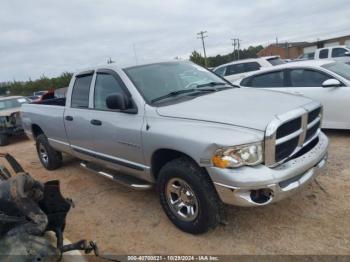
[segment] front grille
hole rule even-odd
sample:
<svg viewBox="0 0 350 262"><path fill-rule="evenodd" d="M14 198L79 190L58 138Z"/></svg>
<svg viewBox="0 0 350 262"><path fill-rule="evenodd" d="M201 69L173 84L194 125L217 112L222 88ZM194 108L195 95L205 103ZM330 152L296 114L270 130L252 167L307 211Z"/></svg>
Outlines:
<svg viewBox="0 0 350 262"><path fill-rule="evenodd" d="M308 141L316 134L320 127L320 122L317 123L313 126L308 129L306 135L305 141Z"/></svg>
<svg viewBox="0 0 350 262"><path fill-rule="evenodd" d="M301 128L301 117L299 117L289 122L282 124L277 130L276 135L276 139L278 139L282 137L284 137L292 133L293 133Z"/></svg>
<svg viewBox="0 0 350 262"><path fill-rule="evenodd" d="M311 123L313 121L320 115L321 111L321 107L319 108L318 108L312 111L307 115L309 115L308 119L308 123Z"/></svg>
<svg viewBox="0 0 350 262"><path fill-rule="evenodd" d="M321 126L321 119L322 107L317 103L312 103L306 107L297 109L284 115L278 116L275 120L271 122L266 131L265 146L265 164L271 167L275 166L301 151L304 147L316 138Z"/></svg>
<svg viewBox="0 0 350 262"><path fill-rule="evenodd" d="M298 136L294 138L276 146L276 152L275 161L278 162L279 162L291 155L295 150L298 145L299 138Z"/></svg>

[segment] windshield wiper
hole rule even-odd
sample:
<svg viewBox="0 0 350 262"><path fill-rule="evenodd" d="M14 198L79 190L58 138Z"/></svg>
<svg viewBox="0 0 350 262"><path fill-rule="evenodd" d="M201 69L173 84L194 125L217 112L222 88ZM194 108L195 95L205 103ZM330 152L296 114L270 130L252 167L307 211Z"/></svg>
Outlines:
<svg viewBox="0 0 350 262"><path fill-rule="evenodd" d="M191 93L196 92L214 92L218 90L214 89L184 89L182 90L174 91L167 94L151 100L151 104L152 103L162 100L172 97L175 97L181 94Z"/></svg>
<svg viewBox="0 0 350 262"><path fill-rule="evenodd" d="M200 84L195 87L198 88L210 86L220 86L229 85L228 83L222 82L207 82L209 83Z"/></svg>

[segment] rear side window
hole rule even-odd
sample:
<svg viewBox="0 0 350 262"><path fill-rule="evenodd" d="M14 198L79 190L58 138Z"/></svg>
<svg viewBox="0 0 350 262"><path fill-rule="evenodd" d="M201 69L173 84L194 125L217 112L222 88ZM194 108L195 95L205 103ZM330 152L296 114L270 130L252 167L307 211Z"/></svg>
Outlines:
<svg viewBox="0 0 350 262"><path fill-rule="evenodd" d="M328 51L328 49L324 49L320 51L319 56L320 59L324 59L328 58L329 49Z"/></svg>
<svg viewBox="0 0 350 262"><path fill-rule="evenodd" d="M278 57L277 57L275 58L268 59L268 61L270 64L274 66L284 64L286 63L281 59Z"/></svg>
<svg viewBox="0 0 350 262"><path fill-rule="evenodd" d="M295 69L290 71L290 76L291 86L294 87L322 87L322 83L326 80L332 78L332 77L325 74L324 73L312 70L302 69Z"/></svg>
<svg viewBox="0 0 350 262"><path fill-rule="evenodd" d="M259 63L255 62L248 62L250 63L245 63L244 66L244 71L247 72L256 71L260 69L261 67Z"/></svg>
<svg viewBox="0 0 350 262"><path fill-rule="evenodd" d="M345 53L349 50L347 50L343 48L333 48L332 51L332 57L340 57L345 56Z"/></svg>
<svg viewBox="0 0 350 262"><path fill-rule="evenodd" d="M221 76L224 76L226 67L224 66L215 70L214 71L215 73Z"/></svg>
<svg viewBox="0 0 350 262"><path fill-rule="evenodd" d="M243 73L245 72L245 69L244 64L235 64L233 65L229 65L227 66L225 76L233 75Z"/></svg>
<svg viewBox="0 0 350 262"><path fill-rule="evenodd" d="M283 71L279 71L275 72L267 73L251 77L249 82L247 83L248 85L246 86L255 87L283 87L284 85L284 76Z"/></svg>
<svg viewBox="0 0 350 262"><path fill-rule="evenodd" d="M90 87L93 76L94 75L85 75L83 76L78 76L75 81L73 88L71 100L71 107L78 108L88 108L89 102L89 95Z"/></svg>
<svg viewBox="0 0 350 262"><path fill-rule="evenodd" d="M96 81L94 93L94 108L100 110L109 110L106 104L106 99L109 95L113 94L118 93L124 94L121 84L115 77L109 74L104 74L98 73L96 79Z"/></svg>

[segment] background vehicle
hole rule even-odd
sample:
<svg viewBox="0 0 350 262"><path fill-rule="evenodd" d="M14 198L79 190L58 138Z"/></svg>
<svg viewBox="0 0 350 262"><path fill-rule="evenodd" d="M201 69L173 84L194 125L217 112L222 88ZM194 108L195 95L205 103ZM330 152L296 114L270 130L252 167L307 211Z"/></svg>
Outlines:
<svg viewBox="0 0 350 262"><path fill-rule="evenodd" d="M82 166L135 189L146 189L157 184L161 205L169 218L178 228L193 234L203 233L219 224L222 211L222 203L243 206L260 206L270 204L293 194L310 182L325 167L328 139L319 129L321 122L321 105L309 99L281 93L250 89L235 88L207 69L188 62L169 62L145 65L122 69L113 64L85 70L74 75L69 86L66 98L48 100L41 103L24 105L22 111L23 125L27 134L36 140L37 151L42 165L51 171L62 165L62 152L73 155L83 160Z"/></svg>
<svg viewBox="0 0 350 262"><path fill-rule="evenodd" d="M270 67L281 64L286 63L278 56L270 56L268 57L264 57L252 59L245 59L232 62L216 67L213 71L217 74L225 78L229 81L234 81L245 77L245 73L259 70L265 67Z"/></svg>
<svg viewBox="0 0 350 262"><path fill-rule="evenodd" d="M349 102L350 100L350 65L339 62L335 62L330 60L312 60L308 61L290 63L270 69L262 70L257 73L253 73L248 77L239 82L241 87L265 88L276 91L281 91L304 96L311 98L322 103L324 107L323 122L323 128L350 129L350 116L348 112L350 108Z"/></svg>
<svg viewBox="0 0 350 262"><path fill-rule="evenodd" d="M23 134L23 129L21 123L20 113L20 108L23 103L27 103L29 101L25 98L20 96L11 96L9 97L0 97L0 146L3 146L9 144L9 137L11 136Z"/></svg>
<svg viewBox="0 0 350 262"><path fill-rule="evenodd" d="M350 50L348 47L344 46L334 46L332 47L327 47L318 49L314 52L301 55L297 60L303 60L322 59L332 59L337 61L346 63L350 64Z"/></svg>

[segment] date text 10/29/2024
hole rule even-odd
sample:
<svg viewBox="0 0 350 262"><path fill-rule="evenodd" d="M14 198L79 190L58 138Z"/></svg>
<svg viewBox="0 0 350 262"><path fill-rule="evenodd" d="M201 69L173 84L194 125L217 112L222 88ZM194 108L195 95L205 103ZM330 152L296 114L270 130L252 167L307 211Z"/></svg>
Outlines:
<svg viewBox="0 0 350 262"><path fill-rule="evenodd" d="M193 256L181 256L171 255L168 255L164 256L129 256L127 257L128 261L220 261L219 257L217 256L209 256L205 255Z"/></svg>

